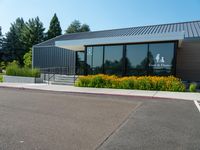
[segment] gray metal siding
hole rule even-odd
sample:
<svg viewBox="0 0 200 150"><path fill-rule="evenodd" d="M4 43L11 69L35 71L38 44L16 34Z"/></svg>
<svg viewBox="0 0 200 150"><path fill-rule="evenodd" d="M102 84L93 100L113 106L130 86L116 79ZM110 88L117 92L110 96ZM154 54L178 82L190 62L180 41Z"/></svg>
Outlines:
<svg viewBox="0 0 200 150"><path fill-rule="evenodd" d="M33 67L36 68L42 68L57 67L61 67L74 66L75 64L75 52L70 50L64 49L53 46L51 47L34 47L33 50Z"/></svg>

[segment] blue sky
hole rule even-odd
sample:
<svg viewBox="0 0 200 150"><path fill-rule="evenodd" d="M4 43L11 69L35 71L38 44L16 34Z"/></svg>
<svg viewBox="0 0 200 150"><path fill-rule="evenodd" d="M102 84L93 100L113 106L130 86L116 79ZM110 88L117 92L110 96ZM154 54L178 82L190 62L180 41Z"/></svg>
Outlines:
<svg viewBox="0 0 200 150"><path fill-rule="evenodd" d="M200 20L200 0L0 0L0 25L3 29L3 33L8 32L11 23L18 17L23 17L25 21L33 17L39 16L41 21L44 23L44 27L48 28L50 20L55 12L57 14L61 23L62 30L65 30L70 23L75 19L79 20L83 23L88 23L93 31L98 30L103 30L108 29L129 27L136 26L156 24L168 23L197 20Z"/></svg>

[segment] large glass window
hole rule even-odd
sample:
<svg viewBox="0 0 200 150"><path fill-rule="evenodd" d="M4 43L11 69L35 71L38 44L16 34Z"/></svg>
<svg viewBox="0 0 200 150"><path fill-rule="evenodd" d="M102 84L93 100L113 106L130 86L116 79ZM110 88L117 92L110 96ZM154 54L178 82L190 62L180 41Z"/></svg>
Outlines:
<svg viewBox="0 0 200 150"><path fill-rule="evenodd" d="M93 68L92 71L93 69L93 74L103 73L103 46L97 46L93 47Z"/></svg>
<svg viewBox="0 0 200 150"><path fill-rule="evenodd" d="M92 60L93 52L92 47L87 47L87 52L86 50L87 56L87 64L86 69L87 67L87 72L88 74L92 74Z"/></svg>
<svg viewBox="0 0 200 150"><path fill-rule="evenodd" d="M105 73L107 74L111 74L122 75L123 73L123 47L122 45L119 45L115 46L105 46L104 64Z"/></svg>
<svg viewBox="0 0 200 150"><path fill-rule="evenodd" d="M148 44L139 44L135 45L127 45L126 50L126 74L129 75L146 75L147 73L147 69L148 59L147 55L148 51Z"/></svg>
<svg viewBox="0 0 200 150"><path fill-rule="evenodd" d="M101 46L95 46L87 47L86 53L87 57L87 66L86 64L88 74L96 74L100 73L120 75L173 75L174 73L174 46L175 46L173 42L169 43L158 43L136 44L127 44L125 50L123 45ZM122 55L126 53L126 56Z"/></svg>
<svg viewBox="0 0 200 150"><path fill-rule="evenodd" d="M149 44L149 73L152 75L169 75L173 74L174 62L174 43L157 43L153 44Z"/></svg>
<svg viewBox="0 0 200 150"><path fill-rule="evenodd" d="M103 73L103 46L96 46L92 47L88 47L87 50L87 62L88 74L94 74Z"/></svg>
<svg viewBox="0 0 200 150"><path fill-rule="evenodd" d="M76 53L76 73L79 74L84 74L84 65L85 67L84 62L85 58L84 60L85 56L84 58L85 53L81 51L80 51Z"/></svg>

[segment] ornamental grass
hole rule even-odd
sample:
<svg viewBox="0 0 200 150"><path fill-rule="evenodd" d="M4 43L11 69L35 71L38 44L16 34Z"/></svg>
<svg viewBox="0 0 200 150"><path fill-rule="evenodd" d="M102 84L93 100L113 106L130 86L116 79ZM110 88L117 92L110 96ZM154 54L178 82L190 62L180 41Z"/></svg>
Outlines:
<svg viewBox="0 0 200 150"><path fill-rule="evenodd" d="M11 64L7 66L6 71L6 75L12 76L16 76L31 77L40 77L40 71L37 69L25 68L27 67L23 68L20 67L16 64Z"/></svg>

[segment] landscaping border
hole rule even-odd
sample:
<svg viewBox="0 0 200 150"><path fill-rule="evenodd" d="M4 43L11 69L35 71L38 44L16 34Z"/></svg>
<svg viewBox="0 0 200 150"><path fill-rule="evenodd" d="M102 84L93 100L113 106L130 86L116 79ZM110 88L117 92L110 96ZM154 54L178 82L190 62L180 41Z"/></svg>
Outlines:
<svg viewBox="0 0 200 150"><path fill-rule="evenodd" d="M13 76L3 75L3 82L10 83L42 83L43 82L42 78L30 77L15 76Z"/></svg>

